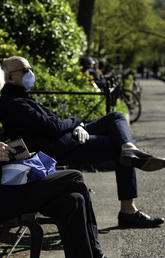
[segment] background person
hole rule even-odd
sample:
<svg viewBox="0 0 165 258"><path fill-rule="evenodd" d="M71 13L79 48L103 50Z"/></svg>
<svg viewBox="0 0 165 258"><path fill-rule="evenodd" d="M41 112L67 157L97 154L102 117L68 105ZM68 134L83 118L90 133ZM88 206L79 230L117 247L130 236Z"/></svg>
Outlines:
<svg viewBox="0 0 165 258"><path fill-rule="evenodd" d="M83 73L87 75L87 79L89 77L88 74L89 74L91 79L90 80L91 85L93 80L100 89L105 87L106 85L106 81L103 76L102 76L100 72L102 71L98 69L99 64L97 60L91 57L87 57L83 59L82 62L83 69Z"/></svg>

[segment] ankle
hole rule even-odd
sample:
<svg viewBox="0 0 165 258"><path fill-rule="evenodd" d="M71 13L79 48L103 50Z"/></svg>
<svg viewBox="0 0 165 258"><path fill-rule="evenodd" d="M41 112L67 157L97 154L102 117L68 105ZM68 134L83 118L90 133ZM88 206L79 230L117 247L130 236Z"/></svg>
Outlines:
<svg viewBox="0 0 165 258"><path fill-rule="evenodd" d="M137 149L137 148L134 144L130 142L125 142L127 143L122 144L121 148L122 150L126 150L127 149L128 150L133 149Z"/></svg>
<svg viewBox="0 0 165 258"><path fill-rule="evenodd" d="M139 210L135 209L120 209L120 212L126 214L133 214L137 212Z"/></svg>
<svg viewBox="0 0 165 258"><path fill-rule="evenodd" d="M125 200L121 201L121 207L120 211L123 213L128 214L132 214L138 211L138 210L135 205L133 200L132 199L130 200Z"/></svg>

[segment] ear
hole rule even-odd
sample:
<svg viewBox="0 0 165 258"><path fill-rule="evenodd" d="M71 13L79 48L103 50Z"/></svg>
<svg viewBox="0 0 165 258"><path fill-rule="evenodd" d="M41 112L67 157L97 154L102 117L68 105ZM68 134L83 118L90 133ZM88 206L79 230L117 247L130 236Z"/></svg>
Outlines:
<svg viewBox="0 0 165 258"><path fill-rule="evenodd" d="M13 78L12 74L9 74L7 80L10 84L11 83L13 82Z"/></svg>

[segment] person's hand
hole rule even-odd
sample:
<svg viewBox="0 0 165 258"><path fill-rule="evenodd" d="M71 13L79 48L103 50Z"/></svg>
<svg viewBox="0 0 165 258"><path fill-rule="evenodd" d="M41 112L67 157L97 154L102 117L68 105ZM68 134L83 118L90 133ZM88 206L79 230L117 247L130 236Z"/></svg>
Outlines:
<svg viewBox="0 0 165 258"><path fill-rule="evenodd" d="M77 136L80 143L85 143L87 139L88 141L89 139L89 135L87 131L81 126L77 126L73 131L73 135Z"/></svg>
<svg viewBox="0 0 165 258"><path fill-rule="evenodd" d="M9 161L9 152L15 153L16 151L8 145L2 142L0 142L0 161Z"/></svg>

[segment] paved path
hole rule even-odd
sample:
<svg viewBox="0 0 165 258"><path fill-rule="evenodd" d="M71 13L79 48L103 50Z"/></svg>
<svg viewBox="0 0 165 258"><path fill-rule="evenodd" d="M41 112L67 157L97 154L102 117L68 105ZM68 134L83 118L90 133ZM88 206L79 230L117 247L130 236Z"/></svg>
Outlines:
<svg viewBox="0 0 165 258"><path fill-rule="evenodd" d="M120 207L117 198L115 176L115 172L84 173L86 183L97 193L91 194L100 232L99 237L101 243L104 251L108 258L156 258L160 257L165 258L165 224L159 228L147 229L128 229L120 230L117 226L117 215ZM142 148L146 151L161 156L165 156L165 84L159 81L149 80L145 80L141 81L142 89L142 100L143 112L141 117L138 122L131 126L132 133L137 142L138 147ZM137 207L150 215L156 215L165 216L165 168L157 172L143 172L137 169L137 174L139 190L139 197L136 201ZM43 248L41 255L41 258L64 258L64 254L63 251L59 245L58 234L54 231L57 229L53 226L44 226L45 234ZM16 253L11 257L29 257L29 250ZM19 247L18 251L20 251L22 247L26 246L26 238L24 241Z"/></svg>
<svg viewBox="0 0 165 258"><path fill-rule="evenodd" d="M123 257L128 258L133 258L137 257L144 258L152 258L161 257L165 258L165 224L159 228L149 229L134 229L120 230L115 227L117 224L117 216L119 205L117 201L116 190L115 177L114 173L111 172L107 173L99 173L95 176L91 174L85 174L86 182L89 182L96 191L96 193L93 197L94 207L95 207L98 224L99 229L109 228L105 234L100 234L100 240L106 255L110 258L119 258ZM153 80L145 81L146 80L141 81L142 89L142 100L143 112L139 121L132 125L131 128L132 133L137 142L137 146L148 152L161 156L165 156L165 83ZM165 217L165 168L159 171L150 173L137 170L137 174L139 190L139 197L136 202L138 208L151 215L159 215Z"/></svg>

